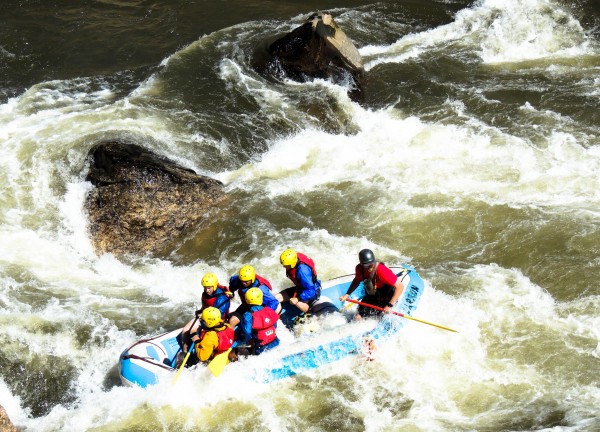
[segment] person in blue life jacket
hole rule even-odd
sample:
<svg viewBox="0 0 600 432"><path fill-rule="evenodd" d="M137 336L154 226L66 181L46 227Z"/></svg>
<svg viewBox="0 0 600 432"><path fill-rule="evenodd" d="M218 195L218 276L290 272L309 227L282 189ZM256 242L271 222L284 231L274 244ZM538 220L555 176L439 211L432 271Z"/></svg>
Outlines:
<svg viewBox="0 0 600 432"><path fill-rule="evenodd" d="M314 261L309 257L288 247L280 256L280 263L286 270L286 275L295 285L282 291L275 297L281 302L287 301L304 313L308 312L313 303L319 299L321 294L321 281L317 279L317 274Z"/></svg>
<svg viewBox="0 0 600 432"><path fill-rule="evenodd" d="M245 294L245 301L248 307L246 311L242 314L240 322L236 330L235 339L237 343L236 356L231 359L234 360L239 355L258 355L279 345L279 340L276 333L277 322L280 316L269 307L263 305L263 291L255 287L247 290Z"/></svg>
<svg viewBox="0 0 600 432"><path fill-rule="evenodd" d="M203 292L201 300L202 304L201 309L196 311L195 318L191 319L183 328L181 333L182 351L184 356L191 345L191 335L197 333L200 325L200 315L202 311L209 307L213 307L219 309L222 320L227 320L229 316L230 301L234 294L230 292L228 288L219 284L217 275L213 273L208 273L203 276L201 283L203 287Z"/></svg>
<svg viewBox="0 0 600 432"><path fill-rule="evenodd" d="M277 299L272 293L270 287L270 283L265 279L257 275L254 268L249 265L244 265L239 271L237 275L231 276L229 284L229 288L231 292L238 292L242 304L233 312L230 314L229 323L234 329L240 322L243 314L249 310L249 306L247 305L245 295L248 290L252 288L258 288L262 293L262 306L268 307L279 314L281 310L281 305Z"/></svg>

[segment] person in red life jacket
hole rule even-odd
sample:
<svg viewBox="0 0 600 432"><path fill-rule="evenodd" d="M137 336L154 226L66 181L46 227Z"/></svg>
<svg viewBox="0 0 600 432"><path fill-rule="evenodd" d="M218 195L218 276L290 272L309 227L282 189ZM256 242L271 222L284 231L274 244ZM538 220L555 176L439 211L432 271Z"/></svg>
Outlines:
<svg viewBox="0 0 600 432"><path fill-rule="evenodd" d="M346 293L339 298L343 303L353 291L357 288L361 281L364 282L365 290L366 294L362 300L362 302L383 308L385 313L390 313L405 288L401 281L394 273L394 272L382 263L376 261L374 254L370 249L364 249L359 252L359 263L355 269L355 276ZM355 319L360 319L364 316L378 316L383 312L364 306L360 305Z"/></svg>
<svg viewBox="0 0 600 432"><path fill-rule="evenodd" d="M311 305L320 298L321 292L321 283L318 279L314 261L309 257L292 249L288 248L280 254L280 263L286 270L286 275L295 285L282 291L275 297L281 302L288 301L291 305L295 306L304 313L308 312Z"/></svg>
<svg viewBox="0 0 600 432"><path fill-rule="evenodd" d="M244 313L249 310L245 297L246 292L252 288L258 288L262 293L263 305L270 308L278 314L281 310L281 306L276 297L272 294L270 282L264 278L256 274L255 269L249 265L245 265L239 269L238 274L230 277L229 287L230 291L234 293L237 291L240 297L241 304L234 312L230 314L229 323L233 328L239 324Z"/></svg>
<svg viewBox="0 0 600 432"><path fill-rule="evenodd" d="M234 342L234 331L228 324L223 321L221 313L216 307L208 307L202 311L200 322L200 332L192 337L192 342L196 344L196 351L197 359L203 363L208 363L217 355L229 350L232 346Z"/></svg>
<svg viewBox="0 0 600 432"><path fill-rule="evenodd" d="M202 305L200 310L196 311L196 317L190 321L183 327L181 337L183 349L182 351L185 356L191 344L191 339L190 335L197 332L200 324L199 317L202 311L209 307L215 307L220 311L222 320L228 320L230 305L230 300L235 295L230 292L228 288L219 284L217 276L213 273L208 273L203 276L201 283L204 289L202 296Z"/></svg>
<svg viewBox="0 0 600 432"><path fill-rule="evenodd" d="M238 355L258 355L265 351L273 348L279 345L279 340L276 334L276 328L279 315L269 307L263 306L263 291L255 287L247 290L245 294L245 299L248 309L243 314L239 325L236 331L236 340L239 347L236 350Z"/></svg>

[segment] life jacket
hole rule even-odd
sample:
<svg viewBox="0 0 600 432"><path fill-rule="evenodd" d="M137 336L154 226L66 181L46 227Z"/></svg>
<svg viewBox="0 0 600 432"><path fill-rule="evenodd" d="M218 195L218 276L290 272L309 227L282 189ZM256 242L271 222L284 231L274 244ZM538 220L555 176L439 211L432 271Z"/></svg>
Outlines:
<svg viewBox="0 0 600 432"><path fill-rule="evenodd" d="M375 295L378 287L376 286L377 282L377 269L380 263L376 261L372 271L371 271L366 277L363 270L363 282L365 290L368 295Z"/></svg>
<svg viewBox="0 0 600 432"><path fill-rule="evenodd" d="M231 348L234 342L234 330L227 324L223 324L222 326L209 329L203 329L200 333L200 340L202 340L207 332L213 331L216 332L218 339L218 347L214 350L211 358L221 353L226 351Z"/></svg>
<svg viewBox="0 0 600 432"><path fill-rule="evenodd" d="M243 285L239 277L234 275L230 279L230 286L229 288L231 292L239 291L242 302L244 302L242 290L247 289ZM256 273L255 278L259 283L268 287L270 291L272 291L272 287L270 282L265 278L257 274ZM256 287L255 284L252 284L251 287Z"/></svg>
<svg viewBox="0 0 600 432"><path fill-rule="evenodd" d="M267 286L272 292L272 288L268 285L266 284L270 283L264 278L257 275L256 274L256 279L254 283L247 287L243 286L240 281L241 286L238 290L238 291L242 304L247 304L245 297L246 292L251 288L257 288L261 285Z"/></svg>
<svg viewBox="0 0 600 432"><path fill-rule="evenodd" d="M220 295L225 295L226 287L221 285L217 285L217 287L214 291L212 295L209 295L204 292L202 294L202 309L204 309L210 306L214 306L215 303L217 299Z"/></svg>
<svg viewBox="0 0 600 432"><path fill-rule="evenodd" d="M277 339L275 325L280 316L269 307L262 307L262 309L252 313L252 325L253 333L256 335L259 345L267 345Z"/></svg>
<svg viewBox="0 0 600 432"><path fill-rule="evenodd" d="M312 282L315 283L317 282L317 274L315 266L314 260L307 256L301 253L297 253L298 262L294 268L286 269L286 274L289 279L293 282L295 286L300 286L300 284L296 277L297 269L300 263L307 265L311 269L312 273Z"/></svg>
<svg viewBox="0 0 600 432"><path fill-rule="evenodd" d="M272 291L272 287L269 281L265 278L256 274L255 276L259 283L268 287L270 291Z"/></svg>

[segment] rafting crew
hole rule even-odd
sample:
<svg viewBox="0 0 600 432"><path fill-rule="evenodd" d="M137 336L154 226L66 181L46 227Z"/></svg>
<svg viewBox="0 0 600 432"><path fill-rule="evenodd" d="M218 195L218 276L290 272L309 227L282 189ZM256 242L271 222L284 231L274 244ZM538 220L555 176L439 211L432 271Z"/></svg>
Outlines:
<svg viewBox="0 0 600 432"><path fill-rule="evenodd" d="M227 287L219 284L217 275L213 273L206 273L202 278L201 283L203 287L203 291L201 299L201 309L195 312L195 317L186 324L182 329L181 338L183 350L182 351L185 356L191 345L191 335L198 332L200 324L200 315L202 311L209 307L215 307L220 313L222 320L227 320L229 316L230 302L234 295Z"/></svg>
<svg viewBox="0 0 600 432"><path fill-rule="evenodd" d="M258 288L262 293L262 301L261 306L268 307L278 314L281 312L281 304L273 294L270 282L267 279L256 274L254 267L250 265L243 265L240 269L237 275L231 277L229 283L229 290L233 293L238 292L242 304L233 312L230 314L229 323L234 329L239 324L244 313L249 310L249 306L246 302L245 293L252 288Z"/></svg>
<svg viewBox="0 0 600 432"><path fill-rule="evenodd" d="M383 308L383 312L367 306L360 305L354 318L359 321L362 317L371 316L380 316L382 312L390 313L392 309L402 294L405 288L400 278L398 278L392 270L387 267L384 263L376 261L374 253L369 249L364 249L359 252L359 263L355 268L355 275L346 293L340 297L341 302L345 302L358 286L363 281L366 294L362 300L363 303Z"/></svg>
<svg viewBox="0 0 600 432"><path fill-rule="evenodd" d="M279 340L276 333L277 322L279 318L279 314L270 307L263 305L263 291L258 288L254 287L247 290L245 294L245 303L248 307L241 316L241 320L235 331L235 338L237 345L235 350L236 356L229 357L234 361L239 354L245 356L252 355L258 355L279 345Z"/></svg>
<svg viewBox="0 0 600 432"><path fill-rule="evenodd" d="M317 279L317 274L314 261L309 257L288 247L280 254L280 263L285 269L286 275L292 282L294 286L284 289L275 296L281 302L289 301L290 304L296 307L303 313L307 313L312 305L320 298L321 292L321 281Z"/></svg>
<svg viewBox="0 0 600 432"><path fill-rule="evenodd" d="M285 269L286 275L294 285L281 291L276 295L273 294L270 282L265 278L257 274L253 266L247 265L242 266L236 275L231 276L228 288L219 284L217 276L213 273L206 273L202 279L204 290L202 297L202 307L196 314L196 318L187 323L182 330L182 352L178 357L178 365L181 356L187 353L193 343L197 343L196 349L197 361L208 362L217 354L229 350L235 341L236 347L229 356L234 361L238 355L256 355L279 345L276 329L282 302L288 302L299 309L301 313L306 314L310 311L312 305L320 299L322 282L318 279L314 261L304 254L289 247L280 254L280 263ZM355 317L356 321L363 317L380 316L383 312L367 306L371 305L383 308L384 313L389 313L402 294L404 287L401 280L383 263L376 260L373 252L369 249L364 249L359 252L359 262L355 268L355 275L346 293L339 298L344 303L363 281L365 288L365 295ZM229 312L230 302L236 291L242 302L234 312Z"/></svg>

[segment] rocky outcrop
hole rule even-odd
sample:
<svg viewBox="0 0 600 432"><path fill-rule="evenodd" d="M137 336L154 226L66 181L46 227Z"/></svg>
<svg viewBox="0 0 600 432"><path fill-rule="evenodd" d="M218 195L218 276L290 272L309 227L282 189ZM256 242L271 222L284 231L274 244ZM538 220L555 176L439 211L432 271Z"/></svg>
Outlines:
<svg viewBox="0 0 600 432"><path fill-rule="evenodd" d="M360 53L351 41L335 22L330 14L318 13L310 16L304 24L271 44L269 48L270 62L269 69L296 81L304 81L315 78L332 79L335 83L344 84L350 82L352 89L349 93L356 99L361 96L364 70Z"/></svg>
<svg viewBox="0 0 600 432"><path fill-rule="evenodd" d="M15 426L14 426L4 408L0 405L0 431L3 432L16 432L17 430Z"/></svg>
<svg viewBox="0 0 600 432"><path fill-rule="evenodd" d="M221 182L195 173L136 145L111 142L98 145L90 150L90 166L87 178L95 187L88 193L85 204L89 217L91 238L96 250L101 253L109 252L119 255L128 253L157 255L163 253L185 234L198 228L207 212L224 198Z"/></svg>

